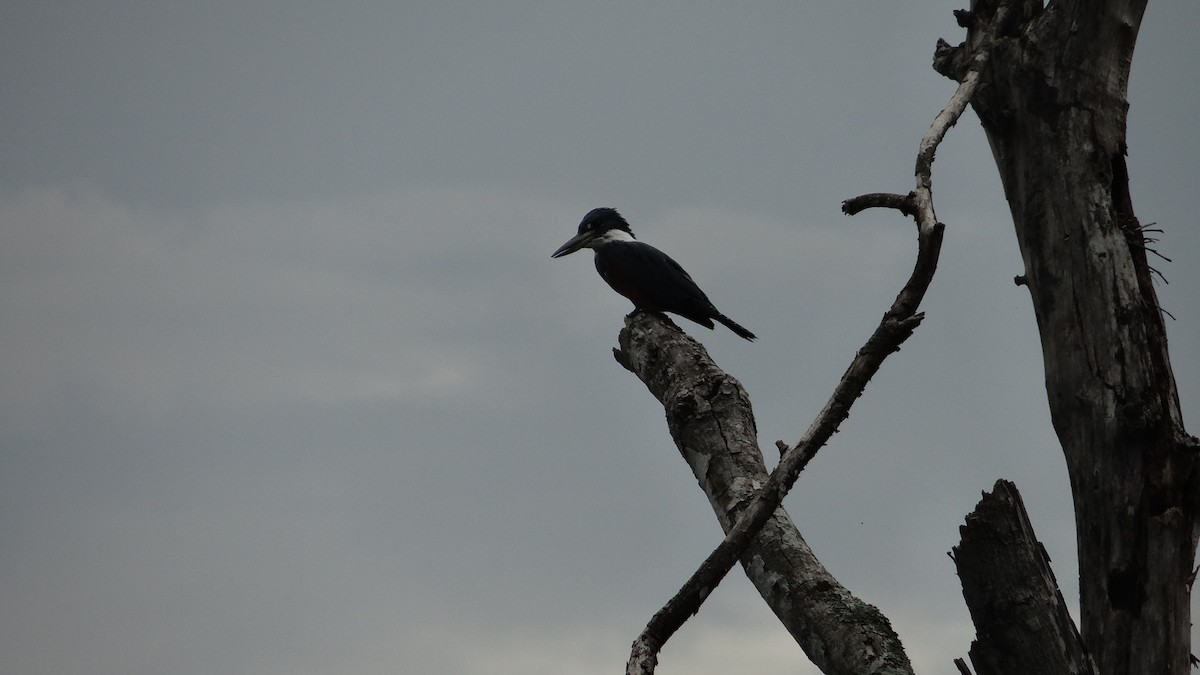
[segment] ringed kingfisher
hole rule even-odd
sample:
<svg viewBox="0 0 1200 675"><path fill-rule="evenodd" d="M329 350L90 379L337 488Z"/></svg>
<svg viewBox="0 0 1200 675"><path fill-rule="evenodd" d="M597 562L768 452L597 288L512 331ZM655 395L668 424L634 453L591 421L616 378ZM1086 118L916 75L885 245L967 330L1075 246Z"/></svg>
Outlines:
<svg viewBox="0 0 1200 675"><path fill-rule="evenodd" d="M601 277L617 292L632 301L636 310L656 313L671 312L711 329L717 320L742 338L752 341L756 338L754 334L717 310L691 277L676 261L654 247L636 239L625 219L613 208L596 208L589 212L580 223L577 234L553 253L552 258L562 257L584 248L593 248L595 265Z"/></svg>

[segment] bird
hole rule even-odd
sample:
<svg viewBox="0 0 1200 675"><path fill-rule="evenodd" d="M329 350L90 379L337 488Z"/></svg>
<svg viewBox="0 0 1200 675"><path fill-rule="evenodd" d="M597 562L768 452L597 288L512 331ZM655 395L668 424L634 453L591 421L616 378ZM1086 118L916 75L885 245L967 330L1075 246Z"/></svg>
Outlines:
<svg viewBox="0 0 1200 675"><path fill-rule="evenodd" d="M719 311L681 265L660 250L635 238L627 221L613 208L601 207L589 211L579 224L577 234L556 250L550 257L559 258L585 248L593 248L595 265L600 275L615 291L629 299L637 310L653 313L671 312L711 329L715 328L714 321L721 323L739 336L749 341L756 340L756 335Z"/></svg>

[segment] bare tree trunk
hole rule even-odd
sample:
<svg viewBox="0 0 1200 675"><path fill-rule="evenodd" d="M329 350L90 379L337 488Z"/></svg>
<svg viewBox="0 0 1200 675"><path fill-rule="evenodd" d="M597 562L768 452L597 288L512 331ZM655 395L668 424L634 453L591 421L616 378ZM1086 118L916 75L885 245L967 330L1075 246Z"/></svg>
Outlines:
<svg viewBox="0 0 1200 675"><path fill-rule="evenodd" d="M1132 208L1125 160L1126 94L1131 58L1146 0L1054 1L1043 9L1041 1L1021 0L1010 14L973 104L988 136L1010 206L1026 271L1018 280L1029 288L1039 329L1052 420L1066 459L1075 503L1081 591L1081 634L1101 673L1185 674L1189 672L1190 590L1197 539L1198 443L1185 433L1143 233ZM942 52L938 69L957 80L956 63L961 63L994 14L995 0L977 1L959 20L970 29L966 46Z"/></svg>

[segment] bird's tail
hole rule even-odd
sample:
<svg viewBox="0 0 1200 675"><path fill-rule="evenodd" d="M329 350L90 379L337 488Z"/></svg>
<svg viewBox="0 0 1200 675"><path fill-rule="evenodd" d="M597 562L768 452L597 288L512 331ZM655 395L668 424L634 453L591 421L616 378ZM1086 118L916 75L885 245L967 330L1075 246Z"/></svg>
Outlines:
<svg viewBox="0 0 1200 675"><path fill-rule="evenodd" d="M749 341L756 340L756 335L731 319L722 314L718 313L714 319L727 327L737 335Z"/></svg>

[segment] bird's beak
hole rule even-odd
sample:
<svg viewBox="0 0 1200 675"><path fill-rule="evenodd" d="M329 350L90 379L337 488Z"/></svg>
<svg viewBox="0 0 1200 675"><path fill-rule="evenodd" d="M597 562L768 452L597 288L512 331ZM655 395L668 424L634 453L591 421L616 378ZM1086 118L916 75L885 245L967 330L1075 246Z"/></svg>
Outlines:
<svg viewBox="0 0 1200 675"><path fill-rule="evenodd" d="M583 248L591 241L594 236L592 232L585 232L577 235L566 242L552 254L551 258L556 258L564 256Z"/></svg>

